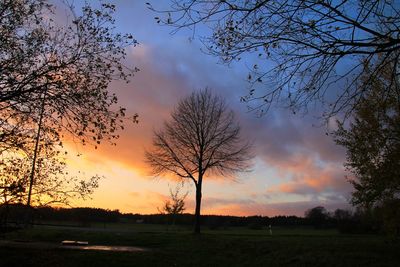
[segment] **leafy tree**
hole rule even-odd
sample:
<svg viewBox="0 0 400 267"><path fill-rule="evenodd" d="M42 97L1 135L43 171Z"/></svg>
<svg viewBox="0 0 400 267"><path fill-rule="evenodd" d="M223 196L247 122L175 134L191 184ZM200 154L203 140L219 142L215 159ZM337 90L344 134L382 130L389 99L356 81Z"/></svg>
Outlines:
<svg viewBox="0 0 400 267"><path fill-rule="evenodd" d="M21 1L1 1L0 6L0 114L0 142L1 149L20 148L32 139L25 129L34 128L38 123L41 114L44 132L53 139L53 143L59 143L66 135L84 143L93 142L96 146L104 139L112 140L119 137L115 131L123 127L124 108L114 108L118 98L108 91L108 85L113 79L128 80L136 69L129 69L122 64L125 54L125 47L137 44L130 34L114 33L113 14L116 6L109 4L103 4L97 9L85 4L80 12L76 12L75 7L60 4L56 7L43 0L23 0ZM60 25L55 18L62 13L66 18L65 25Z"/></svg>
<svg viewBox="0 0 400 267"><path fill-rule="evenodd" d="M65 162L58 151L54 150L52 146L47 146L42 142L35 153L25 154L20 152L12 153L8 151L2 155L0 162L0 217L3 218L0 223L6 223L10 205L17 204L22 204L26 205L24 209L20 209L23 214L23 222L27 224L31 223L33 218L32 206L41 207L55 204L60 205L70 205L71 200L79 198L84 199L88 198L98 186L98 181L101 177L97 175L89 178L78 175L73 176L68 173ZM36 159L35 164L32 165L33 159L33 155Z"/></svg>
<svg viewBox="0 0 400 267"><path fill-rule="evenodd" d="M249 143L243 141L240 137L240 128L235 119L233 112L228 110L226 103L221 97L213 95L209 89L191 93L189 97L182 99L172 113L170 121L164 123L163 130L154 132L153 149L146 152L147 161L152 170L154 175L162 175L170 173L182 179L189 179L194 183L196 190L195 225L194 233L200 233L200 215L203 179L212 174L225 176L248 170L251 157Z"/></svg>
<svg viewBox="0 0 400 267"><path fill-rule="evenodd" d="M395 199L399 198L400 188L400 103L398 97L389 87L396 85L391 84L383 72L379 80L376 78L369 83L371 89L367 95L361 100L355 111L354 120L346 127L344 123L339 123L338 130L334 132L334 136L336 143L346 148L347 152L347 157L345 166L355 176L349 179L354 187L353 198L353 203L357 205L362 205L366 207L370 207L387 199Z"/></svg>
<svg viewBox="0 0 400 267"><path fill-rule="evenodd" d="M348 210L338 209L337 209L334 211L333 218L334 219L338 221L350 220L352 217L352 212Z"/></svg>
<svg viewBox="0 0 400 267"><path fill-rule="evenodd" d="M97 9L85 3L80 11L73 6L61 1L53 5L45 0L23 0L19 1L1 1L0 6L0 145L4 203L8 203L10 199L26 200L29 207L32 195L34 204L43 204L43 198L48 202L58 202L67 203L72 196L88 196L97 185L97 176L86 182L66 175L65 167L57 152L62 147L65 139L81 142L82 144L91 143L96 147L105 139L113 143L119 137L116 131L123 128L125 108L117 107L117 97L108 90L109 83L115 79L127 81L137 69L130 69L121 63L126 55L125 48L137 43L130 34L115 33L113 14L116 6L109 4L101 4ZM137 123L137 114L132 119Z"/></svg>
<svg viewBox="0 0 400 267"><path fill-rule="evenodd" d="M72 199L80 198L84 199L90 196L98 186L99 176L94 176L88 179L69 175L64 161L56 151L42 148L37 160L34 178L34 184L30 183L30 179L32 167L32 160L29 155L13 154L1 159L0 164L0 206L21 203L26 203L28 198L31 198L32 206L45 206L53 204L58 204L69 205ZM28 190L32 186L31 191Z"/></svg>
<svg viewBox="0 0 400 267"><path fill-rule="evenodd" d="M305 218L309 220L312 225L314 225L314 227L318 228L322 227L325 222L326 224L327 218L328 220L329 215L327 211L324 207L320 206L307 210L305 213Z"/></svg>
<svg viewBox="0 0 400 267"><path fill-rule="evenodd" d="M366 64L371 66L370 79L374 79L383 69L390 65L391 78L390 82L399 84L398 64L400 55L400 6L397 1L374 0L370 1L358 0L277 0L273 1L259 0L255 1L225 0L221 1L183 0L173 0L169 10L159 10L148 3L149 8L162 14L154 19L159 23L169 25L177 31L183 28L190 28L196 34L196 25L206 24L212 31L198 31L206 34L201 38L210 54L217 56L226 64L239 60L248 54L255 61L248 78L251 83L250 91L242 100L249 103L250 108L263 114L269 109L272 103L283 102L295 111L306 109L310 103L321 102L326 108L324 115L328 118L342 112L346 115L350 115L353 107L367 92L364 87L356 86L365 71ZM338 91L333 91L338 82L342 85ZM259 90L260 85L265 90Z"/></svg>

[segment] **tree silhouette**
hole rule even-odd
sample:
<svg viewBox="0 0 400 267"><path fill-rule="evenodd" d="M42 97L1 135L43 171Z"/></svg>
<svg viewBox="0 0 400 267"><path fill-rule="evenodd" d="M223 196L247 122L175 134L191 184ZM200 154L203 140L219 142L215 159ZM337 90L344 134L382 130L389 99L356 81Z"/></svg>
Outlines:
<svg viewBox="0 0 400 267"><path fill-rule="evenodd" d="M382 72L379 78L375 77L369 84L370 88L369 94L362 99L355 110L354 120L348 126L340 122L338 130L333 133L336 143L346 148L346 161L345 166L354 176L349 179L355 190L353 193L353 203L357 205L362 205L369 207L382 201L399 198L400 186L400 100L394 89L387 72Z"/></svg>
<svg viewBox="0 0 400 267"><path fill-rule="evenodd" d="M189 97L182 99L172 113L170 122L165 122L163 130L154 132L153 149L146 152L146 158L149 165L152 169L154 175L172 174L182 179L188 179L194 182L196 190L195 225L194 232L200 234L200 215L203 179L211 174L225 176L248 170L250 166L250 144L240 139L240 128L235 120L234 113L228 110L225 102L221 97L213 95L208 88L191 94Z"/></svg>
<svg viewBox="0 0 400 267"><path fill-rule="evenodd" d="M173 191L170 187L170 200L166 200L162 209L160 210L162 214L166 213L167 214L174 215L182 213L186 208L185 207L185 203L184 201L188 193L187 191L185 194L181 195L180 194L181 187L177 186Z"/></svg>
<svg viewBox="0 0 400 267"><path fill-rule="evenodd" d="M45 195L48 202L68 202L72 196L83 196L91 193L97 185L97 176L88 181L67 176L59 154L65 139L84 144L90 143L97 147L104 139L114 144L118 136L117 130L123 129L126 108L116 106L118 98L107 89L111 81L117 79L127 82L137 69L130 69L121 63L126 55L125 48L138 42L129 34L115 33L113 15L116 7L111 4L101 4L97 9L85 3L79 11L71 4L61 1L53 5L45 0L22 0L20 1L1 1L0 6L0 153L1 159L0 166L3 176L1 182L3 195L26 200L28 207L31 203L31 196L36 198L33 203L42 203ZM132 119L137 123L137 114ZM30 169L29 180L26 174Z"/></svg>
<svg viewBox="0 0 400 267"><path fill-rule="evenodd" d="M226 64L239 60L247 55L252 55L253 65L248 76L251 85L248 93L242 100L248 102L250 108L262 114L267 112L272 103L283 103L294 111L307 109L310 103L320 102L326 106L324 115L328 118L342 112L347 116L351 114L353 106L367 93L364 87L356 86L365 71L366 64L371 67L370 79L374 78L386 66L391 65L391 83L396 83L399 89L399 70L398 65L400 54L400 6L396 1L322 0L284 0L268 1L264 0L246 1L226 0L222 1L182 0L173 0L169 10L159 10L148 3L149 8L162 14L154 19L159 23L169 25L176 31L183 28L192 29L195 36L198 24L205 24L213 31L198 31L207 34L201 37L209 53L218 57Z"/></svg>
<svg viewBox="0 0 400 267"><path fill-rule="evenodd" d="M19 203L29 203L28 206L45 206L53 204L58 204L69 205L71 200L76 198L80 198L84 199L90 196L98 186L99 175L88 178L70 175L66 168L66 164L58 151L52 149L52 147L48 147L41 143L38 148L36 166L34 170L34 178L33 183L30 179L32 172L32 163L33 151L31 154L13 153L8 153L8 155L0 160L0 206Z"/></svg>
<svg viewBox="0 0 400 267"><path fill-rule="evenodd" d="M121 62L125 57L125 47L137 44L130 34L115 33L113 14L116 6L109 4L103 4L97 9L85 4L80 12L73 7L60 3L54 7L46 1L21 0L23 1L1 1L0 6L0 70L0 146L2 150L10 148L20 148L33 138L26 129L36 127L42 116L43 132L52 137L55 143L60 143L67 136L83 143L91 142L96 146L103 140L113 140L118 137L116 131L122 127L125 109L116 107L117 97L108 91L108 85L114 79L127 80L136 70L125 67ZM57 20L57 12L66 16L65 24L61 25Z"/></svg>
<svg viewBox="0 0 400 267"><path fill-rule="evenodd" d="M327 211L324 207L320 206L307 210L305 213L305 218L309 220L312 225L314 225L315 228L319 228L323 226L324 222L325 224L329 216Z"/></svg>
<svg viewBox="0 0 400 267"><path fill-rule="evenodd" d="M185 199L187 196L189 192L187 192L183 194L181 194L181 190L184 186L179 184L173 189L170 188L170 199L166 200L163 207L157 210L159 210L161 214L168 214L171 218L172 216L172 225L175 225L176 218L178 214L182 214L186 208L185 205Z"/></svg>

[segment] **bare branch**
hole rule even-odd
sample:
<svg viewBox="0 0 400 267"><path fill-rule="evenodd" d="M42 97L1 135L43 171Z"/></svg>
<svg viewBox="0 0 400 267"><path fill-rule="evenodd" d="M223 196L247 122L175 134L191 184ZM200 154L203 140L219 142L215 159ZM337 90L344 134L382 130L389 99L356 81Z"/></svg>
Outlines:
<svg viewBox="0 0 400 267"><path fill-rule="evenodd" d="M199 222L202 184L203 178L213 175L228 176L241 172L249 170L252 157L250 144L240 139L240 128L235 119L233 112L228 110L225 102L221 97L212 95L209 88L201 91L193 93L188 97L180 101L171 116L171 120L165 123L163 130L154 133L153 148L145 153L147 162L152 169L154 175L160 175L171 173L183 179L188 178L192 180L196 187L196 232L200 231Z"/></svg>
<svg viewBox="0 0 400 267"><path fill-rule="evenodd" d="M160 10L150 5L150 9L168 17L156 17L159 23L173 27L176 31L183 28L192 28L203 23L214 31L211 35L200 37L206 46L209 54L217 56L226 64L236 61L247 55L256 55L262 64L255 64L248 77L250 85L248 94L241 99L249 105L249 109L261 115L268 111L272 104L284 105L295 111L307 111L309 104L317 102L325 107L324 117L328 118L340 114L347 116L359 101L358 96L363 94L366 90L357 85L361 76L364 72L363 64L367 61L373 63L369 66L377 70L386 65L396 66L400 59L400 7L396 1L386 1L376 0L370 1L348 0L333 1L329 0L305 0L249 1L227 0L222 1L206 0L174 0L170 10ZM392 70L392 83L400 84L399 70L395 66ZM377 71L372 71L371 75L376 75Z"/></svg>

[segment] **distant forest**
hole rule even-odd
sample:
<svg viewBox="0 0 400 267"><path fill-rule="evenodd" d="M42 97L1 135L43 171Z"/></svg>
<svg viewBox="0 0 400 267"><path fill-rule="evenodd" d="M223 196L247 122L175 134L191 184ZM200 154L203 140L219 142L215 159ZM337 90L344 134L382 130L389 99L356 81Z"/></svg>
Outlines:
<svg viewBox="0 0 400 267"><path fill-rule="evenodd" d="M306 211L304 217L292 216L276 216L272 217L264 216L235 216L213 215L204 215L201 222L202 226L212 230L223 230L232 227L247 227L248 229L259 230L280 227L310 227L318 229L336 228L343 233L379 233L384 231L379 209L372 213L367 214L360 212L354 212L338 209L331 213L322 207L316 207ZM192 227L194 219L194 214L142 214L122 213L118 210L110 210L98 208L67 208L40 207L31 209L33 224L56 225L64 225L80 227L105 227L109 224L115 223L134 224L149 224L178 225ZM26 205L13 205L0 207L0 219L3 226L6 225L13 227L18 227L24 223L27 210Z"/></svg>

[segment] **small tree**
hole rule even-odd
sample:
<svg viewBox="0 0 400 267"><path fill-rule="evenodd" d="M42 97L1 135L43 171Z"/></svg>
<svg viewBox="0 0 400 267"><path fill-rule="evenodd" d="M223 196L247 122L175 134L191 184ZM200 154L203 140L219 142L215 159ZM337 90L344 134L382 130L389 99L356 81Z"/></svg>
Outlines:
<svg viewBox="0 0 400 267"><path fill-rule="evenodd" d="M221 97L212 94L208 88L194 93L180 101L173 112L169 122L165 122L163 130L154 132L153 149L146 152L146 159L153 172L153 175L162 175L170 173L182 179L188 179L194 182L196 190L195 225L194 232L200 234L200 215L203 179L211 174L225 176L249 170L251 156L249 143L243 141L240 137L240 129L233 112L228 110L226 103Z"/></svg>
<svg viewBox="0 0 400 267"><path fill-rule="evenodd" d="M178 184L173 191L170 187L170 199L165 201L164 205L161 210L160 208L159 210L161 214L166 214L172 217L172 225L174 225L178 214L182 214L185 209L186 209L185 204L185 198L187 197L188 193L188 192L181 194L181 190L182 188L183 187Z"/></svg>
<svg viewBox="0 0 400 267"><path fill-rule="evenodd" d="M320 206L307 210L305 213L305 219L306 217L309 221L315 228L319 228L323 226L326 222L329 216L327 211L324 207Z"/></svg>

